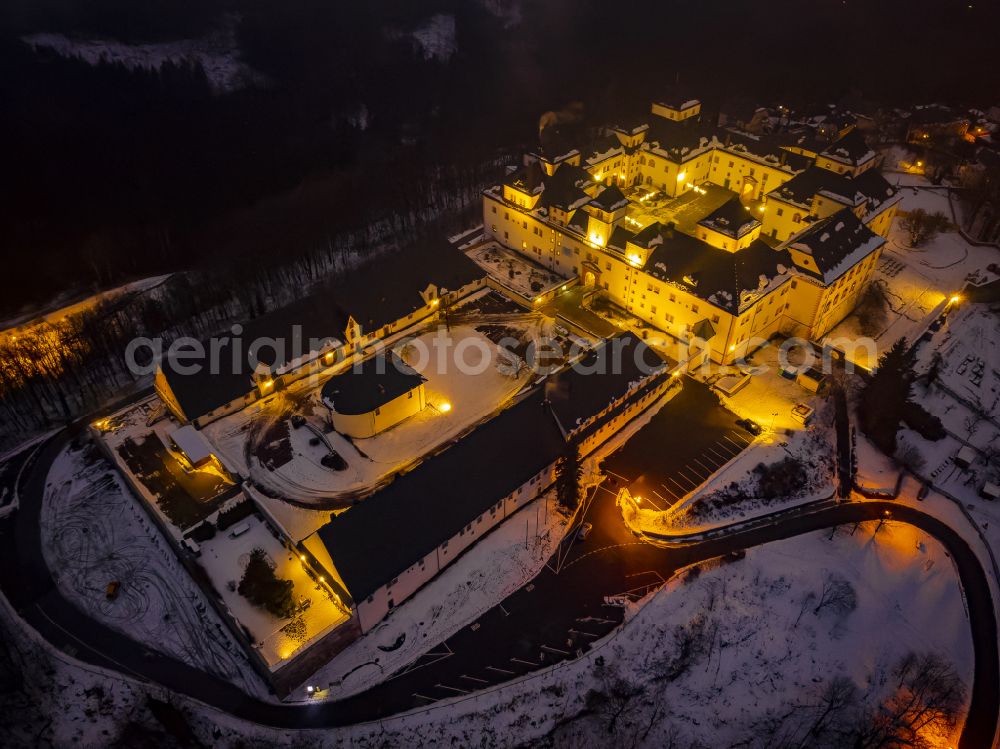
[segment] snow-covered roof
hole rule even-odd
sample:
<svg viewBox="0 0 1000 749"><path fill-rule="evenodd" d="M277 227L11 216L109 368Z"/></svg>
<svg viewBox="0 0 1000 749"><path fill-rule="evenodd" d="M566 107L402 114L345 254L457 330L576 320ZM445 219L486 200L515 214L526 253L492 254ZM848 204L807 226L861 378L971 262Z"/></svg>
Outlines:
<svg viewBox="0 0 1000 749"><path fill-rule="evenodd" d="M826 284L830 284L866 257L880 248L886 240L869 229L847 207L823 221L818 222L800 235L788 247L810 256L815 264L815 268L810 265L796 263L801 270L820 279Z"/></svg>
<svg viewBox="0 0 1000 749"><path fill-rule="evenodd" d="M176 430L170 434L170 441L185 455L192 465L197 465L211 458L214 453L212 446L201 432L191 425L186 425Z"/></svg>

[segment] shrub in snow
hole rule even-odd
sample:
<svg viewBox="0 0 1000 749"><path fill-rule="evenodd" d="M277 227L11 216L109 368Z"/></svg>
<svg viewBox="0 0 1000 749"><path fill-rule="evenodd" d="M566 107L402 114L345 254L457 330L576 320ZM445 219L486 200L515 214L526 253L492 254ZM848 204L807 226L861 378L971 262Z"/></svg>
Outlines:
<svg viewBox="0 0 1000 749"><path fill-rule="evenodd" d="M238 587L238 592L253 604L280 618L287 618L296 612L296 606L292 594L294 585L292 581L278 578L275 574L263 549L256 548L251 551L248 563Z"/></svg>

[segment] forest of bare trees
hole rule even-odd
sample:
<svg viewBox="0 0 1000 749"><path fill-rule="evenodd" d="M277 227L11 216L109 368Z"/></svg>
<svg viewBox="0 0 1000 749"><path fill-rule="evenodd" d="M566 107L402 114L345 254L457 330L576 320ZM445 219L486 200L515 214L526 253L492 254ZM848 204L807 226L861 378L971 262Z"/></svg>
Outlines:
<svg viewBox="0 0 1000 749"><path fill-rule="evenodd" d="M502 157L463 170L439 168L423 176L421 190L399 190L392 196L394 209L361 230L332 235L309 247L298 247L265 261L259 254L253 262L175 275L153 293L123 301L112 298L59 321L41 323L24 334L4 337L0 343L0 451L39 431L64 423L152 384L148 378L137 380L127 367L124 356L127 343L140 336L163 338L165 345L179 336L204 338L301 298L304 291L337 277L343 277L359 265L407 248L429 233L442 234L475 215L481 190L500 175L508 159Z"/></svg>

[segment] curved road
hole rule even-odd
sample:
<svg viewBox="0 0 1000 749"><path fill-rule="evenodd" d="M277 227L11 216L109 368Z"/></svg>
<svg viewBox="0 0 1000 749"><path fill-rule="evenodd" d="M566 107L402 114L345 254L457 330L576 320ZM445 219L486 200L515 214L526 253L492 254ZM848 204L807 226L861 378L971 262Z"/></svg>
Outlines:
<svg viewBox="0 0 1000 749"><path fill-rule="evenodd" d="M600 489L584 512L595 528L586 542L564 546L560 565L550 563L531 583L482 616L476 632L466 626L447 641L446 652L359 695L335 702L274 704L254 699L230 684L146 647L86 616L60 595L41 553L39 529L40 512L49 467L70 438L65 431L45 444L25 471L18 512L0 524L0 587L23 618L53 645L88 663L158 684L246 720L278 727L296 728L341 726L376 719L482 686L507 680L538 667L539 642L558 644L574 627L591 630L587 636L600 637L619 623L603 605L603 597L666 579L680 567L727 553L838 525L879 518L889 508L895 520L916 526L942 543L955 561L967 600L975 660L970 708L959 746L963 749L979 749L992 746L1000 705L1000 661L995 614L988 579L975 553L960 535L942 522L910 507L883 501L835 505L783 519L778 523L684 545L655 541L641 543L624 528L612 492Z"/></svg>

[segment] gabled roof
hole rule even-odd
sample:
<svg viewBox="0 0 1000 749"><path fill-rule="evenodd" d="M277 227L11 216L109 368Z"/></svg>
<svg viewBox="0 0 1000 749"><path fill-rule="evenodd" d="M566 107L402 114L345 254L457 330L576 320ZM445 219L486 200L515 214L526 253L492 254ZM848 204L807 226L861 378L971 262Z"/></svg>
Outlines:
<svg viewBox="0 0 1000 749"><path fill-rule="evenodd" d="M540 388L484 424L447 449L394 480L382 490L332 519L317 532L353 600L361 601L426 556L558 458L565 449L565 441L544 400L544 393Z"/></svg>
<svg viewBox="0 0 1000 749"><path fill-rule="evenodd" d="M734 153L750 155L763 162L786 171L800 172L806 169L813 161L808 157L788 151L783 147L782 139L771 135L756 135L725 129L720 131L715 135L721 147Z"/></svg>
<svg viewBox="0 0 1000 749"><path fill-rule="evenodd" d="M532 161L531 163L516 170L505 176L503 183L504 184L525 193L532 194L543 189L544 174L539 161Z"/></svg>
<svg viewBox="0 0 1000 749"><path fill-rule="evenodd" d="M333 377L322 388L322 400L337 413L347 415L357 415L369 413L427 382L424 377L408 366L393 353L384 356L377 354Z"/></svg>
<svg viewBox="0 0 1000 749"><path fill-rule="evenodd" d="M867 199L869 211L877 209L897 196L897 189L889 183L877 169L872 168L865 171L853 179L852 183L856 191Z"/></svg>
<svg viewBox="0 0 1000 749"><path fill-rule="evenodd" d="M624 396L633 384L664 369L666 361L632 332L626 332L604 342L573 365L551 375L546 382L546 394L552 409L565 432L573 431L579 424L600 412L612 402Z"/></svg>
<svg viewBox="0 0 1000 749"><path fill-rule="evenodd" d="M617 136L608 134L597 138L589 148L582 149L584 156L584 161L591 165L607 159L623 152L624 148Z"/></svg>
<svg viewBox="0 0 1000 749"><path fill-rule="evenodd" d="M861 131L855 128L823 150L822 155L832 160L856 166L869 161L875 157L875 153L868 145Z"/></svg>
<svg viewBox="0 0 1000 749"><path fill-rule="evenodd" d="M852 267L883 245L886 240L869 229L847 207L822 221L818 222L800 235L790 244L790 248L811 256L817 268L797 264L800 269L828 284L832 283Z"/></svg>
<svg viewBox="0 0 1000 749"><path fill-rule="evenodd" d="M747 247L735 253L717 248L689 235L668 231L664 236L664 241L652 251L644 268L645 272L661 280L669 282L721 309L736 315L744 307L744 303L765 291L788 274L792 264L789 254L783 249L775 250L759 239L755 240Z"/></svg>
<svg viewBox="0 0 1000 749"><path fill-rule="evenodd" d="M223 348L217 367L202 367L198 372L184 373L188 362L165 359L161 366L164 376L185 415L192 420L251 393L253 368L249 366L247 356L250 343L256 340L271 339L285 343L280 351L266 345L259 350L259 359L275 371L320 350L319 343L343 338L350 317L363 326L364 332L373 332L425 306L420 293L432 284L443 290L454 291L484 276L485 272L465 254L443 239L432 239L406 250L380 256L358 269L345 271L341 279L327 285L287 306L245 323L242 330L243 357L234 365L231 347ZM391 272L386 271L387 264L391 264Z"/></svg>
<svg viewBox="0 0 1000 749"><path fill-rule="evenodd" d="M631 334L626 334L622 371L608 370L586 374L584 369L565 371L551 377L552 385L535 390L439 454L435 455L359 504L334 517L317 532L352 597L359 602L400 575L563 455L567 445L560 424L568 431L580 420L597 415L614 399L626 393L640 376L632 364L635 352L648 357L649 350ZM614 345L613 340L603 343L602 348Z"/></svg>
<svg viewBox="0 0 1000 749"><path fill-rule="evenodd" d="M720 206L697 223L702 226L736 239L740 238L757 227L761 223L741 202L738 197L734 197Z"/></svg>
<svg viewBox="0 0 1000 749"><path fill-rule="evenodd" d="M544 188L540 202L540 207L554 206L567 211L590 200L590 196L584 191L583 187L593 185L594 181L588 172L580 167L567 163L563 163L558 166L552 176L546 178L544 182Z"/></svg>
<svg viewBox="0 0 1000 749"><path fill-rule="evenodd" d="M679 122L655 117L645 139L645 147L661 156L679 163L709 149L712 145L713 128L703 125L694 118Z"/></svg>
<svg viewBox="0 0 1000 749"><path fill-rule="evenodd" d="M859 193L849 177L815 166L811 166L769 193L769 198L774 197L778 199L808 208L813 197L817 194L823 194L851 206L857 205Z"/></svg>
<svg viewBox="0 0 1000 749"><path fill-rule="evenodd" d="M606 187L596 196L590 202L591 205L605 212L612 213L619 209L627 206L629 202L617 185L613 184Z"/></svg>

